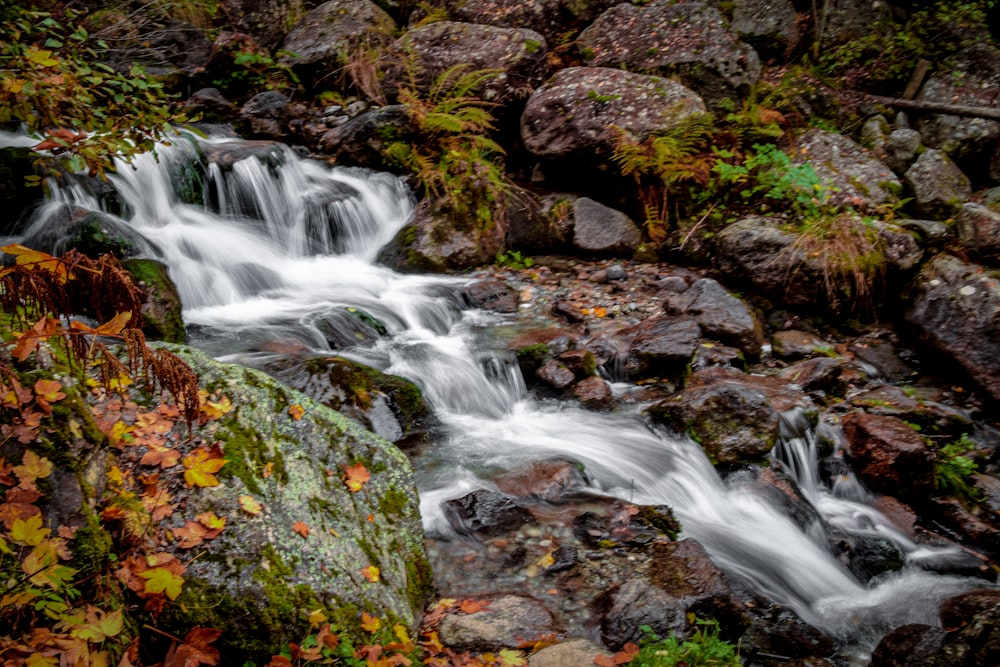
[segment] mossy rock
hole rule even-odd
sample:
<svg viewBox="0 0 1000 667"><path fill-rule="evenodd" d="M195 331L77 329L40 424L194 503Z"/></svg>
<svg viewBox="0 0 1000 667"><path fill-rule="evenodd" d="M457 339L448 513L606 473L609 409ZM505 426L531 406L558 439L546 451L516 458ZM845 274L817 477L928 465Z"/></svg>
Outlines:
<svg viewBox="0 0 1000 667"><path fill-rule="evenodd" d="M222 534L202 546L197 559L180 551L188 561L183 594L159 617L162 628L182 635L194 625L217 628L224 632L217 643L228 664L265 661L289 641L301 641L309 629L308 613L321 608L341 635L358 639L368 636L360 629L361 612L404 625L414 635L432 587L412 470L403 452L341 414L284 385L258 370L217 362L201 352L187 348L167 346L193 368L205 390L227 396L234 409L197 429L203 441L220 443L228 463L219 471L221 485L185 493L182 515L171 518L178 525L206 510L232 517ZM372 477L354 493L345 484L345 467L362 464ZM265 506L257 517L241 511L238 498L248 493ZM379 579L370 582L360 571L371 564L379 568ZM310 528L305 538L292 527L298 521Z"/></svg>
<svg viewBox="0 0 1000 667"><path fill-rule="evenodd" d="M171 279L166 265L156 260L148 259L132 259L122 262L124 268L131 274L143 293L142 315L144 320L143 331L147 338L153 340L161 340L173 343L185 343L186 333L182 315L182 306L176 286Z"/></svg>

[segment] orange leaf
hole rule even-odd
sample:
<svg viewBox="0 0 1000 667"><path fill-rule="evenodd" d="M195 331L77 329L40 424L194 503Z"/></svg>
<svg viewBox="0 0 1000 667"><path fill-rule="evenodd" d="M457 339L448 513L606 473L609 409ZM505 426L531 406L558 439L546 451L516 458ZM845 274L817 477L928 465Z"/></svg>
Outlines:
<svg viewBox="0 0 1000 667"><path fill-rule="evenodd" d="M34 390L37 398L42 399L48 403L56 402L66 397L66 394L60 391L62 384L56 380L39 379L34 386Z"/></svg>
<svg viewBox="0 0 1000 667"><path fill-rule="evenodd" d="M303 522L299 521L293 522L293 528L294 532L298 533L302 538L307 538L311 532L309 526Z"/></svg>
<svg viewBox="0 0 1000 667"><path fill-rule="evenodd" d="M372 616L363 611L362 616L361 626L366 632L373 633L377 632L382 626L381 620L377 617Z"/></svg>
<svg viewBox="0 0 1000 667"><path fill-rule="evenodd" d="M164 663L164 667L197 667L202 664L211 666L218 665L220 654L217 649L209 645L221 636L221 630L211 628L195 627L186 635L183 643L174 652L170 653Z"/></svg>
<svg viewBox="0 0 1000 667"><path fill-rule="evenodd" d="M189 549L200 544L208 531L202 524L192 521L187 521L184 526L173 530L173 534L178 540L178 546L183 549Z"/></svg>
<svg viewBox="0 0 1000 667"><path fill-rule="evenodd" d="M361 490L366 482L370 481L370 473L363 464L359 463L352 466L343 466L346 473L345 483L352 492L357 492Z"/></svg>
<svg viewBox="0 0 1000 667"><path fill-rule="evenodd" d="M463 600L459 608L464 614L473 614L488 608L489 606L489 601L477 600Z"/></svg>
<svg viewBox="0 0 1000 667"><path fill-rule="evenodd" d="M140 461L141 464L146 465L159 466L164 469L177 465L180 458L180 451L155 444L149 443L149 450L143 456Z"/></svg>
<svg viewBox="0 0 1000 667"><path fill-rule="evenodd" d="M249 514L256 516L262 513L263 505L250 495L241 495L238 500L240 507Z"/></svg>
<svg viewBox="0 0 1000 667"><path fill-rule="evenodd" d="M183 459L183 464L187 469L184 474L185 481L189 487L208 487L217 486L221 484L214 474L220 470L227 462L217 449L209 450L199 446Z"/></svg>
<svg viewBox="0 0 1000 667"><path fill-rule="evenodd" d="M371 583L376 583L380 581L380 570L377 566L373 565L369 565L361 570L361 574Z"/></svg>
<svg viewBox="0 0 1000 667"><path fill-rule="evenodd" d="M99 325L94 331L95 334L100 335L114 336L119 334L124 329L126 325L132 317L132 311L126 311L117 314L113 319L105 323Z"/></svg>
<svg viewBox="0 0 1000 667"><path fill-rule="evenodd" d="M37 349L42 339L47 338L58 332L60 327L58 320L43 315L29 330L22 333L18 336L16 345L12 354L19 361L24 362L30 354Z"/></svg>
<svg viewBox="0 0 1000 667"><path fill-rule="evenodd" d="M225 526L227 521L226 517L219 517L213 512L205 512L197 515L194 519L207 529L204 539L212 539L216 537L221 533Z"/></svg>
<svg viewBox="0 0 1000 667"><path fill-rule="evenodd" d="M292 404L288 409L288 413L293 419L297 421L301 419L305 412L301 405L297 404Z"/></svg>

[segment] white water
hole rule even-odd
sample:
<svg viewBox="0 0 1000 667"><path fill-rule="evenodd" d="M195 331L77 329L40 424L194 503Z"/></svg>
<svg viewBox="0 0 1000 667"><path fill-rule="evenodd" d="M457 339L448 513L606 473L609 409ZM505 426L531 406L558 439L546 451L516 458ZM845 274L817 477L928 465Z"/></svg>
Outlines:
<svg viewBox="0 0 1000 667"><path fill-rule="evenodd" d="M683 525L685 534L700 541L722 568L751 582L763 595L793 608L806 621L835 636L870 647L882 632L904 623L936 623L939 601L971 585L968 580L935 575L910 566L867 587L856 579L829 553L820 524L803 530L781 510L739 482L723 483L696 444L652 431L635 413L598 414L571 406L538 403L527 396L523 382L510 359L485 347L496 316L460 309L456 297L462 278L400 275L373 263L378 250L406 221L414 205L408 191L394 177L328 168L285 152L281 166L270 168L253 157L237 163L230 174L213 165L207 171L206 200L217 203L213 210L182 203L168 177L192 159L193 149L183 142L177 147L137 158L132 166L122 165L112 180L130 210L125 221L143 240L144 251L165 261L180 292L195 341L216 355L238 360L268 341L293 338L321 352L328 348L316 324L323 314L345 306L358 307L384 322L392 335L369 349L353 352L355 358L417 382L449 433L418 464L417 476L426 528L431 533L448 533L439 503L489 485L489 473L559 456L581 462L597 490L642 503L671 505ZM783 461L823 520L845 534L876 534L894 542L912 560L940 555L914 545L866 502L860 486L849 481L832 490L819 483L814 436L805 432L785 440L774 456ZM56 190L53 203L39 214L37 225L45 225L60 201L97 209L97 202L80 188Z"/></svg>

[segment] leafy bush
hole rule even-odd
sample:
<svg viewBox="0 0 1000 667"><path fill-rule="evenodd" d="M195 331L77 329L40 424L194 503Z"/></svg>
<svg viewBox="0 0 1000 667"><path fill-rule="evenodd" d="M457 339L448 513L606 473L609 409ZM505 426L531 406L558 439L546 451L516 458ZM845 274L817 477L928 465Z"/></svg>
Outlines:
<svg viewBox="0 0 1000 667"><path fill-rule="evenodd" d="M627 664L638 667L741 667L741 662L736 647L718 636L719 630L718 621L698 619L693 636L689 639L682 641L673 635L664 639L659 638L648 626L641 627L648 636L642 641L639 653Z"/></svg>
<svg viewBox="0 0 1000 667"><path fill-rule="evenodd" d="M970 476L978 470L978 463L967 455L976 451L976 445L967 434L963 434L959 439L943 446L938 450L934 467L934 473L935 485L938 490L955 495L964 500L974 502L978 499L976 490L969 485Z"/></svg>

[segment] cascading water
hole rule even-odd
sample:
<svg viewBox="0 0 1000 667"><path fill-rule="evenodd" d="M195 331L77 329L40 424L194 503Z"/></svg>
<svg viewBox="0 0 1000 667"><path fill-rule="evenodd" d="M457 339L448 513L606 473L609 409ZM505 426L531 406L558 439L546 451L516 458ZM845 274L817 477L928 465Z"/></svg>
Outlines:
<svg viewBox="0 0 1000 667"><path fill-rule="evenodd" d="M528 396L515 364L502 354L483 348L499 316L461 309L458 294L465 281L454 277L401 275L372 263L378 251L406 222L414 204L410 194L396 177L327 167L274 146L266 159L246 158L226 167L213 162L201 173L204 205L185 203L179 192L199 154L228 147L225 141L183 142L152 155L141 155L111 178L124 206L123 220L143 253L165 261L179 289L194 343L217 355L245 361L267 342L290 337L320 352L330 350L319 324L345 306L360 309L383 322L390 333L370 347L349 352L355 359L417 382L443 424L446 435L415 463L425 525L430 534L449 533L439 503L477 488L490 488L490 474L531 461L560 457L582 463L596 491L641 503L671 505L687 534L702 543L720 567L751 582L762 594L795 610L805 621L839 638L869 647L887 629L907 623L935 623L938 602L973 585L961 578L936 575L911 566L872 585L863 585L830 554L821 525L804 528L736 477L723 482L696 444L652 431L636 412L594 413L569 404L539 403ZM848 535L877 535L893 542L913 562L946 554L918 547L897 531L849 485L831 490L819 482L813 432L793 427L773 454L786 467L825 523ZM59 205L98 209L98 201L79 185L53 189L52 201L40 210L26 236L41 234Z"/></svg>

